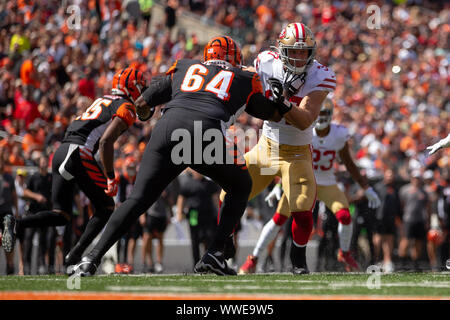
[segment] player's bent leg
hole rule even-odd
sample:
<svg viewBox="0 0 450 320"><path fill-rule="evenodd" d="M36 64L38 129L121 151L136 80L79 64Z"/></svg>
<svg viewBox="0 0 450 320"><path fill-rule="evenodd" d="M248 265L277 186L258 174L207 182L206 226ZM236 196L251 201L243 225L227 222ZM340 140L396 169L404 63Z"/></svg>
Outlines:
<svg viewBox="0 0 450 320"><path fill-rule="evenodd" d="M290 210L293 217L292 230L293 242L291 248L291 261L293 265L293 274L305 274L309 273L306 262L306 247L313 228L313 219L312 214L317 194L317 187L312 166L311 153L308 146L300 146L294 155L292 155L293 151L279 151L283 159L281 165L281 169L283 189L288 200Z"/></svg>
<svg viewBox="0 0 450 320"><path fill-rule="evenodd" d="M261 175L261 164L258 160L258 151L257 145L244 155L245 163L249 174L250 174L252 185L248 200L250 200L263 191L270 183L274 177L273 175ZM233 239L233 235L227 239L225 245L224 252L225 260L235 256L235 249ZM222 190L219 199L220 207L221 207L226 194L226 190ZM218 218L217 223L219 224L221 212L219 207Z"/></svg>
<svg viewBox="0 0 450 320"><path fill-rule="evenodd" d="M221 186L226 193L221 206L219 223L213 240L206 253L196 265L194 271L199 273L208 272L213 272L219 275L236 275L235 271L227 266L223 252L227 239L229 239L242 216L246 207L252 186L252 181L245 165L237 165L233 164L219 165L193 165L192 168L200 173L210 177Z"/></svg>
<svg viewBox="0 0 450 320"><path fill-rule="evenodd" d="M168 184L187 167L184 165L176 165L165 155L153 150L151 140L146 149L142 160L142 164L131 194L127 200L113 212L100 239L94 248L89 252L85 258L89 263L83 265L81 269L86 269L86 273L90 274L94 267L98 265L102 257L117 240L130 228L134 221L154 203ZM76 271L82 273L85 270Z"/></svg>

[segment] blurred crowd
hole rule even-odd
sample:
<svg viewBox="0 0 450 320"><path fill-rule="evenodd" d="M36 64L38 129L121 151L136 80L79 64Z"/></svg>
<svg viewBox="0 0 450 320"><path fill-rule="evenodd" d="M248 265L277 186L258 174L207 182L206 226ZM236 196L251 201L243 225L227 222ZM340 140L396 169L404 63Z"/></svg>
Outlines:
<svg viewBox="0 0 450 320"><path fill-rule="evenodd" d="M6 172L16 175L16 167L38 167L41 157L48 157L50 166L52 156L72 119L81 113L98 97L109 92L115 71L128 65L142 70L149 79L166 71L175 60L182 58L202 58L203 45L192 31L175 28L184 11L199 15L199 20L207 25L213 23L229 28L230 34L240 42L246 64L250 65L258 53L275 45L279 32L289 22L300 21L309 26L314 33L318 44L317 60L333 69L337 78L337 88L332 98L335 104L334 120L348 127L352 135L351 146L356 162L373 184L382 181L387 170L392 170L397 191L412 180L412 172L430 194L431 212L423 222L428 231L432 214L438 215L438 227L442 231L440 245L448 243L448 207L450 151L445 149L429 157L425 148L450 133L450 72L449 59L450 4L437 1L366 1L222 0L172 0L158 2L164 9L164 20L153 26L155 0L126 1L102 0L93 1L20 0L0 2L0 159ZM139 162L155 121L151 125L138 122L119 138L115 146L116 171L122 172L126 158L131 156ZM234 127L261 129L262 121L243 113ZM375 4L379 10L379 19L369 19L373 13L367 11L369 4ZM347 175L340 165L335 168L344 186ZM440 200L447 201L443 209L438 209Z"/></svg>

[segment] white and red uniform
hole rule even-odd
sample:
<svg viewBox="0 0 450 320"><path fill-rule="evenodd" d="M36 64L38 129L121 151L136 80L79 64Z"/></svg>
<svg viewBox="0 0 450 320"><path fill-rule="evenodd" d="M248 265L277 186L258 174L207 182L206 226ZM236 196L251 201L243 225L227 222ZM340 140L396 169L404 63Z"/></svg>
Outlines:
<svg viewBox="0 0 450 320"><path fill-rule="evenodd" d="M334 72L329 68L314 60L311 66L308 70L304 83L296 94L290 98L290 101L299 105L303 97L316 90L333 92L336 86L336 78ZM312 138L312 133L313 125L303 131L291 125L283 118L280 122L264 121L263 130L263 135L281 144L294 145L306 145L311 144ZM267 80L270 78L275 78L283 82L285 75L283 64L279 57L278 53L270 51L265 51L260 53L254 63L256 70L262 81L264 91L267 98L273 94ZM301 80L297 80L292 84L296 87L301 85ZM279 137L274 130L274 129L279 129Z"/></svg>
<svg viewBox="0 0 450 320"><path fill-rule="evenodd" d="M330 125L330 130L327 136L323 137L317 136L315 128L313 131L312 145L313 149L313 166L317 184L321 186L337 185L335 174L333 169L334 162L338 155L339 151L343 149L350 136L348 129L344 126L332 123Z"/></svg>

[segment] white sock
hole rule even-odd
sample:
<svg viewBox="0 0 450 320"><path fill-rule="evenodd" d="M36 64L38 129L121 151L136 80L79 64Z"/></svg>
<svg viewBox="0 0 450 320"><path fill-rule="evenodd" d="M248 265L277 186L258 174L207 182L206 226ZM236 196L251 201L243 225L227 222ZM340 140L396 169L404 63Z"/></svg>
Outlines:
<svg viewBox="0 0 450 320"><path fill-rule="evenodd" d="M343 225L342 223L339 223L338 228L338 233L340 246L341 250L345 252L349 251L351 242L353 228L353 224L351 223L347 225Z"/></svg>
<svg viewBox="0 0 450 320"><path fill-rule="evenodd" d="M276 225L272 218L265 225L263 228L256 245L253 251L253 256L258 257L259 255L276 236L281 228L281 226Z"/></svg>

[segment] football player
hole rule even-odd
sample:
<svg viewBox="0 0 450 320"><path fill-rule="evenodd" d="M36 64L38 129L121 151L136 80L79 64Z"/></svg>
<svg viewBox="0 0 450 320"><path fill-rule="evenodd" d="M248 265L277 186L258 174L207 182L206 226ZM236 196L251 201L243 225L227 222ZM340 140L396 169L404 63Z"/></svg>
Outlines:
<svg viewBox="0 0 450 320"><path fill-rule="evenodd" d="M280 122L265 121L263 127L263 133L256 146L244 155L253 183L249 199L251 199L265 189L276 176L280 177L286 197L286 207L289 213L285 215L277 214L274 219L276 225L282 225L291 213L293 217L292 229L293 239L291 254L294 274L302 274L309 273L306 263L306 246L313 227L312 211L314 207L317 190L312 165L312 155L311 146L313 125L319 113L322 104L328 93L334 91L336 84L335 74L331 69L315 60L316 44L312 31L305 25L301 23L291 23L282 30L278 39L278 46L272 51L265 51L260 53L254 63L254 67L261 78L266 96L273 96L274 101L283 101L291 107ZM226 189L221 193L221 200L226 195Z"/></svg>
<svg viewBox="0 0 450 320"><path fill-rule="evenodd" d="M358 265L350 254L350 246L352 235L352 220L349 209L349 204L343 191L338 187L333 169L335 159L339 157L354 180L365 190L365 194L369 201L369 208L377 208L381 203L379 197L360 173L350 154L347 142L350 136L347 128L331 122L334 106L332 101L327 98L323 104L313 131L312 145L313 149L313 165L317 186L317 198L324 203L335 215L339 223L338 230L340 249L338 253L338 261L344 263L347 271L359 270ZM240 269L239 273L254 273L259 255L264 249L276 236L281 227L280 221L285 222L290 215L288 202L285 193L279 203L274 217L264 226L252 255L248 256L246 261ZM270 206L275 199L280 200L282 192L281 187L278 183L266 198Z"/></svg>
<svg viewBox="0 0 450 320"><path fill-rule="evenodd" d="M264 97L260 79L258 74L241 69L242 56L239 47L234 40L227 36L212 38L205 47L203 61L187 59L177 60L160 81L154 81L138 100L137 111L140 116L146 118L157 105L166 104L163 115L156 124L145 150L133 189L129 197L112 215L98 243L76 267L76 272L82 276L94 275L101 258L134 221L154 203L169 183L188 167L212 179L228 192L223 202L219 224L213 240L207 251L196 265L194 271L199 273L210 272L220 275L236 275L235 271L227 266L223 253L226 239L231 235L234 227L244 213L252 182L244 161L239 161L239 154L235 153L234 145L230 150L223 132L244 110L253 116L263 119L280 120L290 107L282 102L274 102ZM215 140L214 146L221 146L215 153L218 158L209 161L203 157L211 145L204 146L198 139L210 135L210 141ZM188 142L181 158L180 140ZM222 161L230 153L233 161Z"/></svg>
<svg viewBox="0 0 450 320"><path fill-rule="evenodd" d="M115 204L113 198L117 194L118 180L115 176L113 164L114 158L114 141L136 121L135 101L147 87L146 81L142 72L132 68L125 68L114 74L111 95L106 95L99 98L70 124L60 147L56 150L52 162L52 197L53 209L39 212L35 214L10 223L9 229L14 230L14 222L16 232L24 228L48 226L60 226L65 225L71 221L72 209L75 183L85 193L95 208L95 213L88 223L84 232L78 242L65 258L65 265L69 266L79 261L85 249L103 228L114 209ZM3 237L2 245L7 252L13 251L15 236L10 237Z"/></svg>

